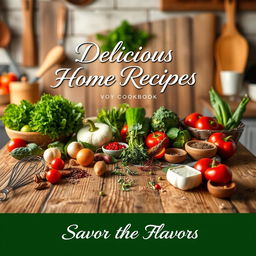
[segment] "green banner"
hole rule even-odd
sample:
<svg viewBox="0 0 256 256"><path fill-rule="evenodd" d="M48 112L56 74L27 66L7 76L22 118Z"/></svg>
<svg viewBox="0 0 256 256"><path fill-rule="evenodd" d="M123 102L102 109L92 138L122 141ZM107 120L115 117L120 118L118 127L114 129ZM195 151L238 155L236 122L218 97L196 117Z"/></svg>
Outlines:
<svg viewBox="0 0 256 256"><path fill-rule="evenodd" d="M237 253L244 250L248 253L254 250L256 239L256 214L0 214L0 221L1 229L0 236L1 246L3 250L7 248L12 255L53 255L53 253L58 253L55 255L74 255L75 252L81 252L83 256L90 252L94 255L137 255L138 252L143 255L159 255L163 253L167 253L171 255L177 252L181 255L189 254L196 255L203 255L215 253L218 255L242 255Z"/></svg>

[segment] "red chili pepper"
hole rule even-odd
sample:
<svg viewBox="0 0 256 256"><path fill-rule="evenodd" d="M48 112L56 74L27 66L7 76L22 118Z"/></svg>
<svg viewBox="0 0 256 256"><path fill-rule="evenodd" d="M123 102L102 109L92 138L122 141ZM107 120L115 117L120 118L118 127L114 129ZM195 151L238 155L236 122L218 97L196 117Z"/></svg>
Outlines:
<svg viewBox="0 0 256 256"><path fill-rule="evenodd" d="M126 148L126 146L121 144L117 142L112 142L108 144L104 147L104 148L108 150L120 150Z"/></svg>

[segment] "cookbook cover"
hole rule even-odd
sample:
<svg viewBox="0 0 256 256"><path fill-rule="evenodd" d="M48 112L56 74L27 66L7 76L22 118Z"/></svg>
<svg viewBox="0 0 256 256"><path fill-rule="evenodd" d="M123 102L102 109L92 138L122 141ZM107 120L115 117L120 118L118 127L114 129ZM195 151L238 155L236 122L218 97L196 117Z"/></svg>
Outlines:
<svg viewBox="0 0 256 256"><path fill-rule="evenodd" d="M23 253L30 254L27 249L36 246L39 241L49 248L55 247L64 255L91 248L97 255L105 251L105 243L112 254L128 253L124 248L140 249L150 254L171 248L179 249L180 254L191 253L192 248L198 252L198 247L216 248L223 253L237 253L242 246L250 250L256 238L255 214L256 210L256 61L256 2L248 0L199 1L187 0L55 0L0 0L0 7L0 176L0 207L1 239L6 246L13 242L23 246L13 247L11 254Z"/></svg>

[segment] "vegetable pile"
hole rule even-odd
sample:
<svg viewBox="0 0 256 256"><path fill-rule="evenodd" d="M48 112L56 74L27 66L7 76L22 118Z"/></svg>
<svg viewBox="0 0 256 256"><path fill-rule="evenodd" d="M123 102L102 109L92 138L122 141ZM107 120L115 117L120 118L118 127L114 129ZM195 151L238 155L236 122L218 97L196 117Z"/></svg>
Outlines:
<svg viewBox="0 0 256 256"><path fill-rule="evenodd" d="M238 127L241 121L243 114L246 110L246 106L250 100L248 96L243 97L243 98L234 113L233 114L228 103L223 100L216 92L213 88L210 91L210 98L211 104L214 109L217 121L220 124L227 130L231 130Z"/></svg>
<svg viewBox="0 0 256 256"><path fill-rule="evenodd" d="M13 104L8 105L4 113L2 120L7 127L14 130L21 130L25 126L27 126L28 131L39 132L44 135L48 135L50 138L54 139L62 137L70 136L75 133L81 128L83 124L82 122L85 112L81 104L76 104L58 95L54 96L49 95L45 94L41 98L36 104L32 104L26 101L22 101L19 105Z"/></svg>
<svg viewBox="0 0 256 256"><path fill-rule="evenodd" d="M125 48L124 52L130 52L128 51L136 52L139 48L141 46L145 46L150 38L150 35L145 31L136 28L131 25L126 21L124 20L117 28L111 31L106 35L101 34L97 34L97 39L101 41L102 41L101 50L104 51L112 51L117 43L122 40L124 43Z"/></svg>

